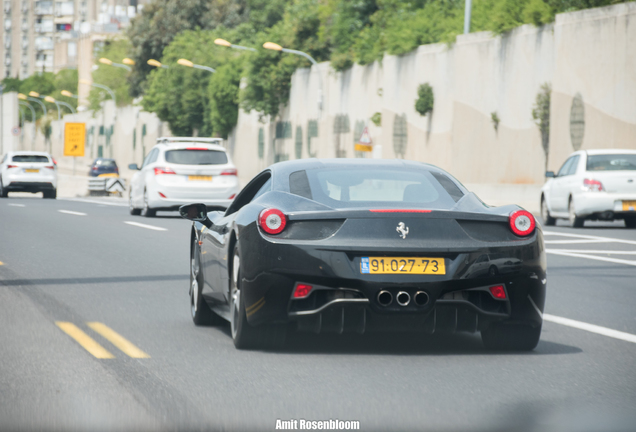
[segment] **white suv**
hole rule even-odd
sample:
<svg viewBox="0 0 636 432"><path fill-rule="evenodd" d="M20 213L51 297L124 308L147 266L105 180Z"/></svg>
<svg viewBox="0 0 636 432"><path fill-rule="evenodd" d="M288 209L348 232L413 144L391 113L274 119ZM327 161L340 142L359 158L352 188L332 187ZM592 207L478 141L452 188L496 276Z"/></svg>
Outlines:
<svg viewBox="0 0 636 432"><path fill-rule="evenodd" d="M5 198L9 192L30 192L32 193L43 192L43 198L55 199L57 194L57 170L56 163L50 154L44 152L26 151L21 151L17 152L8 152L2 159L0 166L0 198Z"/></svg>
<svg viewBox="0 0 636 432"><path fill-rule="evenodd" d="M569 219L573 227L582 227L585 220L608 220L623 219L627 227L636 229L636 151L624 149L608 149L606 150L587 150L574 152L566 161L556 175L549 170L545 176L550 178L543 187L541 197L541 208L542 218L546 225L554 225L556 218Z"/></svg>
<svg viewBox="0 0 636 432"><path fill-rule="evenodd" d="M131 180L129 205L131 215L142 214L147 217L154 217L157 211L176 211L182 205L195 202L204 203L210 207L227 207L239 191L239 183L236 169L221 142L221 138L159 138L156 145L146 157L141 168L134 164L128 165L131 170L139 170Z"/></svg>

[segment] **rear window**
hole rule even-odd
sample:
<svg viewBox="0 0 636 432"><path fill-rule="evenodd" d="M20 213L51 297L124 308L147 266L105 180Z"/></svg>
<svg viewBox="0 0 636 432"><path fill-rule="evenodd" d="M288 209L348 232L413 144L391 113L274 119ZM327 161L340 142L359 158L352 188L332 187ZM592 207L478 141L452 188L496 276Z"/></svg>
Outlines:
<svg viewBox="0 0 636 432"><path fill-rule="evenodd" d="M49 160L47 156L37 155L15 155L11 158L13 162L17 162L38 163L47 163L50 161Z"/></svg>
<svg viewBox="0 0 636 432"><path fill-rule="evenodd" d="M455 200L430 172L423 170L409 170L385 168L381 167L370 169L319 169L295 172L290 177L290 192L309 198L333 208L346 208L353 207L382 206L390 208L449 208L455 204Z"/></svg>
<svg viewBox="0 0 636 432"><path fill-rule="evenodd" d="M95 165L103 167L116 167L116 162L113 160L97 160L95 163Z"/></svg>
<svg viewBox="0 0 636 432"><path fill-rule="evenodd" d="M587 160L587 171L607 171L636 170L636 154L607 154L605 155L588 155Z"/></svg>
<svg viewBox="0 0 636 432"><path fill-rule="evenodd" d="M226 153L222 151L210 150L193 150L184 149L180 150L171 150L166 152L165 155L166 162L175 164L194 165L214 165L227 164L228 161Z"/></svg>

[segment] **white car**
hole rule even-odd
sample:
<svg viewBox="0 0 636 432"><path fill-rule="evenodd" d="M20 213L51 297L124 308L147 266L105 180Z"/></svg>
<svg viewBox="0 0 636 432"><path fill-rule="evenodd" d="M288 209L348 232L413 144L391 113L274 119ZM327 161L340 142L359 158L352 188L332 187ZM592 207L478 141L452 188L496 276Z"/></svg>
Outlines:
<svg viewBox="0 0 636 432"><path fill-rule="evenodd" d="M55 161L50 154L44 152L26 151L13 151L7 153L3 158L0 164L0 198L5 198L9 192L29 192L33 193L42 192L44 198L56 199L57 193L57 167Z"/></svg>
<svg viewBox="0 0 636 432"><path fill-rule="evenodd" d="M545 172L549 179L543 187L541 197L541 215L546 225L554 225L556 218L569 219L573 227L582 227L585 220L610 220L623 219L627 227L636 229L636 150L611 149L613 150L584 150L575 152L568 158L556 175L552 171Z"/></svg>
<svg viewBox="0 0 636 432"><path fill-rule="evenodd" d="M141 167L134 164L129 165L130 169L137 170L131 181L129 205L131 215L155 216L157 211L176 211L182 205L192 203L204 203L211 208L228 206L240 189L236 169L221 142L221 138L158 138L158 143L147 155Z"/></svg>

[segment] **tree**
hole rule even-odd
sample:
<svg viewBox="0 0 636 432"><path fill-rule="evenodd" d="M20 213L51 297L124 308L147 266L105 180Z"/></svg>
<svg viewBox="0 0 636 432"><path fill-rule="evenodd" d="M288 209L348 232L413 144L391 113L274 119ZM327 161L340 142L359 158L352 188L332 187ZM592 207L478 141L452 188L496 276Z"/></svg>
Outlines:
<svg viewBox="0 0 636 432"><path fill-rule="evenodd" d="M433 110L434 106L434 96L432 87L427 83L418 86L418 98L415 103L415 109L419 114L423 116L427 114Z"/></svg>
<svg viewBox="0 0 636 432"><path fill-rule="evenodd" d="M54 82L55 90L51 96L66 103L77 109L77 99L70 97L63 96L60 91L66 90L72 93L76 93L78 86L78 71L75 69L61 69L55 76Z"/></svg>
<svg viewBox="0 0 636 432"><path fill-rule="evenodd" d="M532 118L539 128L542 140L542 146L544 151L546 168L547 169L548 156L549 152L549 142L550 120L551 85L550 83L543 83L536 97L532 112Z"/></svg>
<svg viewBox="0 0 636 432"><path fill-rule="evenodd" d="M244 61L240 58L234 58L224 65L218 68L216 73L210 78L208 89L208 95L210 99L210 105L209 109L212 131L224 138L230 133L236 124L238 119L239 99L239 87Z"/></svg>

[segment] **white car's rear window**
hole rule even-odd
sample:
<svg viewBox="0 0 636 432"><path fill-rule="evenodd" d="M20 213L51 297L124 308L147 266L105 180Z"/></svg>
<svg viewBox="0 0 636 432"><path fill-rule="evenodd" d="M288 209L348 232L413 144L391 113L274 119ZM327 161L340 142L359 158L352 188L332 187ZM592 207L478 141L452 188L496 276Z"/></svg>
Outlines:
<svg viewBox="0 0 636 432"><path fill-rule="evenodd" d="M606 154L604 155L588 155L587 160L587 171L609 171L636 170L636 154Z"/></svg>
<svg viewBox="0 0 636 432"><path fill-rule="evenodd" d="M49 160L47 156L37 155L14 155L12 158L12 162L17 162L38 163L49 163Z"/></svg>
<svg viewBox="0 0 636 432"><path fill-rule="evenodd" d="M222 151L202 149L180 149L178 150L172 150L166 151L165 156L166 162L175 164L194 165L219 165L228 163L228 159L226 153Z"/></svg>

